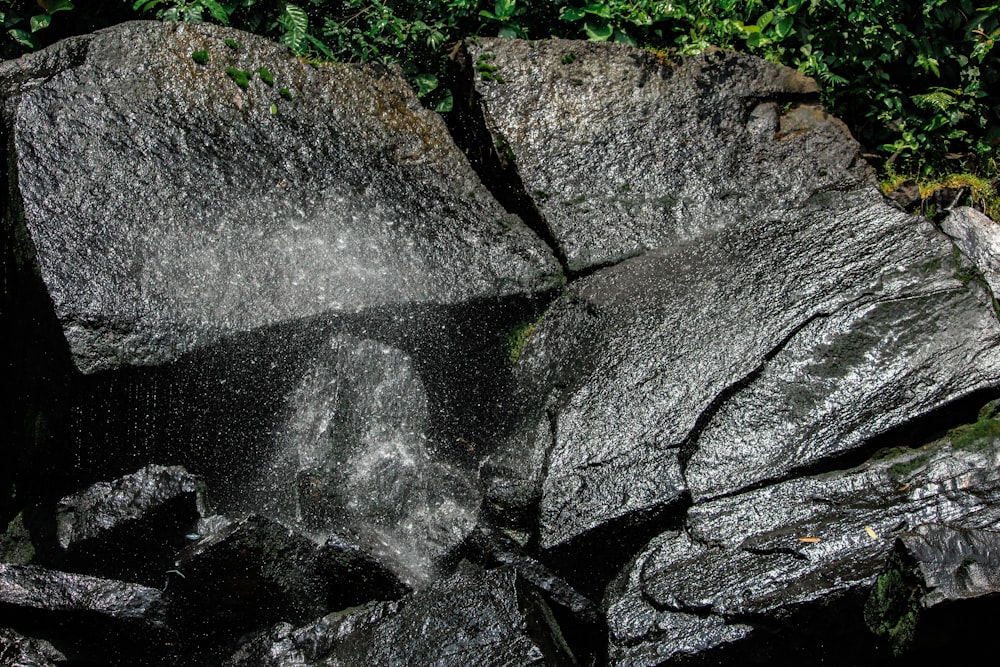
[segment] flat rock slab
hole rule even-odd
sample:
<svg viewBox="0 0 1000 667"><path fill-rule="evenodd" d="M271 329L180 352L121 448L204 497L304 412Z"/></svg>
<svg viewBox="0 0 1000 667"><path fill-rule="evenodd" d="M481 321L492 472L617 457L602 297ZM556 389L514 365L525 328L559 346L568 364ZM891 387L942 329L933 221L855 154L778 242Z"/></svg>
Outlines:
<svg viewBox="0 0 1000 667"><path fill-rule="evenodd" d="M836 190L865 179L865 168L842 124L807 102L818 95L816 83L799 72L734 52L715 51L674 61L626 46L558 40L526 41L481 38L468 45L472 73L487 123L502 151L512 158L520 177L573 271L601 265L731 225L737 226L796 208L820 189ZM780 104L792 101L808 103L781 113Z"/></svg>
<svg viewBox="0 0 1000 667"><path fill-rule="evenodd" d="M540 605L544 605L519 578L515 567L481 572L457 573L439 581L411 598L369 606L346 613L329 615L310 625L297 629L287 624L280 625L245 646L226 663L227 667L276 667L288 665L404 665L431 664L440 666L570 664L554 628Z"/></svg>
<svg viewBox="0 0 1000 667"><path fill-rule="evenodd" d="M50 612L53 619L67 613L83 613L112 624L133 624L157 629L165 624L164 607L160 590L135 584L52 570L32 565L17 565L0 563L0 606L6 615L12 607L23 612Z"/></svg>
<svg viewBox="0 0 1000 667"><path fill-rule="evenodd" d="M688 513L684 531L670 531L655 538L610 588L606 599L611 645L611 664L653 664L686 654L697 653L751 636L756 623L808 609L810 605L826 605L853 591L866 592L882 569L897 537L925 523L945 524L953 529L981 530L997 521L996 501L1000 498L1000 441L986 439L962 449L943 442L841 472L798 479L694 506ZM948 549L948 560L958 556Z"/></svg>
<svg viewBox="0 0 1000 667"><path fill-rule="evenodd" d="M14 232L25 272L35 262L77 369L87 373L123 366L161 364L226 336L284 321L400 303L458 303L476 299L527 294L559 285L561 269L546 246L493 200L450 137L440 117L424 109L398 72L375 67L307 65L278 44L244 33L202 24L135 22L74 39L0 66L3 123L11 144L12 209L23 214L23 232ZM249 73L249 84L242 88L226 70ZM191 54L205 51L209 62L200 65Z"/></svg>

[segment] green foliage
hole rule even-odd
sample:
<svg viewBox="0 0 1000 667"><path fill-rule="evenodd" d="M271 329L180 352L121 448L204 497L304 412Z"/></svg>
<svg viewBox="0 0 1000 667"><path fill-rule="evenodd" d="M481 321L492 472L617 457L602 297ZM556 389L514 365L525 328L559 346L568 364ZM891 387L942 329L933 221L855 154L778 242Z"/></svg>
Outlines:
<svg viewBox="0 0 1000 667"><path fill-rule="evenodd" d="M900 656L911 646L917 630L921 611L920 600L923 592L911 569L896 551L890 557L885 571L878 576L866 602L864 610L864 618L867 626L871 632L888 640L895 655Z"/></svg>
<svg viewBox="0 0 1000 667"><path fill-rule="evenodd" d="M34 557L35 551L30 534L24 525L22 514L18 514L8 525L6 531L0 535L0 562L13 563L22 565L29 564Z"/></svg>
<svg viewBox="0 0 1000 667"><path fill-rule="evenodd" d="M988 447L1000 439L1000 419L989 417L982 417L977 422L957 427L949 431L948 435L954 447L958 449L978 449Z"/></svg>
<svg viewBox="0 0 1000 667"><path fill-rule="evenodd" d="M83 10L66 0L0 0L0 17L9 38L3 49L6 57L44 45L59 15L109 14L127 10L169 21L212 21L271 37L308 60L399 63L426 104L442 112L453 106L446 68L455 43L466 37L487 36L543 38L548 36L622 42L682 56L716 46L746 51L799 69L820 81L824 103L847 124L887 172L925 176L959 171L995 179L1000 173L1000 51L995 44L1000 35L1000 5L986 0L922 0L910 3L881 0L568 0L530 3L526 0L221 0L98 0ZM480 76L496 82L498 76L477 63Z"/></svg>
<svg viewBox="0 0 1000 667"><path fill-rule="evenodd" d="M191 57L194 62L201 65L207 65L209 62L209 53L205 50L200 50L192 52Z"/></svg>
<svg viewBox="0 0 1000 667"><path fill-rule="evenodd" d="M508 360L512 365L516 363L521 356L537 326L538 322L524 322L514 327L506 336L506 345L508 356Z"/></svg>
<svg viewBox="0 0 1000 667"><path fill-rule="evenodd" d="M260 78L265 84L272 87L274 82L273 75L267 68L262 66L258 69L258 74Z"/></svg>
<svg viewBox="0 0 1000 667"><path fill-rule="evenodd" d="M252 76L251 72L242 70L232 67L227 67L225 71L226 73L240 88L245 89L249 87L249 81Z"/></svg>

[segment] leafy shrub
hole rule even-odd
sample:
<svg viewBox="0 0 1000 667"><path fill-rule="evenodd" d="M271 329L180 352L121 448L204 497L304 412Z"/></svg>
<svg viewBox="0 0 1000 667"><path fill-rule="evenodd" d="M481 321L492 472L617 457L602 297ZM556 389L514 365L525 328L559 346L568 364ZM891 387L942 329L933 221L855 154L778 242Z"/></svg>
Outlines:
<svg viewBox="0 0 1000 667"><path fill-rule="evenodd" d="M5 57L39 47L66 33L71 22L81 31L140 14L165 20L212 21L266 35L306 58L400 64L425 102L442 112L452 105L445 74L449 53L458 39L480 35L533 38L553 36L619 42L685 54L718 46L747 51L799 69L819 80L827 107L845 120L886 173L926 174L964 171L995 178L1000 171L1000 49L993 49L1000 34L1000 4L988 5L989 0L922 0L908 4L887 0L571 0L552 2L520 0L295 0L96 0L80 10L68 0L0 0L0 17L10 39L3 45Z"/></svg>

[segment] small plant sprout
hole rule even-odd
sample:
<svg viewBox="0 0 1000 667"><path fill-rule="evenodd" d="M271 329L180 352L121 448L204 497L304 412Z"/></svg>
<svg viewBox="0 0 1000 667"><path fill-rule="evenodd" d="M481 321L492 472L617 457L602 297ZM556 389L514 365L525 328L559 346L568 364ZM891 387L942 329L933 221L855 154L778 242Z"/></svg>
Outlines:
<svg viewBox="0 0 1000 667"><path fill-rule="evenodd" d="M293 95L288 88L282 88L279 91L280 96L290 101L293 99Z"/></svg>
<svg viewBox="0 0 1000 667"><path fill-rule="evenodd" d="M197 64L202 65L207 65L209 62L209 56L207 50L199 50L191 53L191 57L193 61Z"/></svg>
<svg viewBox="0 0 1000 667"><path fill-rule="evenodd" d="M263 66L259 68L258 73L259 76L262 81L269 86L273 86L273 75L267 68Z"/></svg>
<svg viewBox="0 0 1000 667"><path fill-rule="evenodd" d="M228 47L234 50L239 50L241 47L240 43L235 40L231 38L228 38L223 41Z"/></svg>

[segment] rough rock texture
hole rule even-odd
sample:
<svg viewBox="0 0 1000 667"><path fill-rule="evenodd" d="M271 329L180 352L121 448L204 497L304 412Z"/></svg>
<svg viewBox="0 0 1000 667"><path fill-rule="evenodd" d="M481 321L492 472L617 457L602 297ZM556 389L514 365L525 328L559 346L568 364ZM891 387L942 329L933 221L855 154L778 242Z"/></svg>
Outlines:
<svg viewBox="0 0 1000 667"><path fill-rule="evenodd" d="M951 244L928 223L919 223L885 204L844 125L809 106L796 107L780 119L770 96L800 96L812 90L797 74L742 55L715 52L668 65L626 48L596 48L558 41L539 43L481 40L469 50L477 63L487 54L504 82L477 81L487 125L510 145L523 181L573 266L573 242L588 248L616 248L619 232L655 223L658 232L628 250L574 266L579 269L643 250L643 254L574 281L538 325L524 357L540 377L525 381L536 394L525 402L525 428L513 435L490 497L513 493L519 480L540 481L540 546L559 547L605 525L659 513L686 496L709 497L788 476L792 471L855 448L901 424L997 383L1000 376L1000 331L995 318L954 276ZM667 182L683 204L668 212L623 215L610 201L623 182L647 202ZM572 177L590 195L592 216L573 214L574 228L560 227L565 210L555 203L551 216L541 191L573 192ZM551 360L566 353L567 338L575 343L570 361ZM650 127L671 127L650 137Z"/></svg>
<svg viewBox="0 0 1000 667"><path fill-rule="evenodd" d="M203 509L202 488L197 478L178 466L171 467L150 465L128 476L109 482L98 483L76 494L63 498L56 508L56 541L61 552L59 562L86 573L161 586L172 561L170 554L185 544L186 535L192 534Z"/></svg>
<svg viewBox="0 0 1000 667"><path fill-rule="evenodd" d="M289 489L296 491L283 513L290 518L300 517L306 529L319 533L338 531L357 534L367 548L391 560L410 581L424 581L431 575L436 560L455 547L475 525L478 496L460 471L432 456L428 439L430 422L427 395L413 359L398 349L371 340L334 336L319 350L312 365L304 372L300 385L287 397L291 413L278 437L279 447L262 503L286 496Z"/></svg>
<svg viewBox="0 0 1000 667"><path fill-rule="evenodd" d="M55 667L58 661L65 661L66 657L46 641L23 636L8 628L0 629L0 661L4 664L13 667Z"/></svg>
<svg viewBox="0 0 1000 667"><path fill-rule="evenodd" d="M68 41L0 67L4 124L13 148L11 207L21 213L40 273L77 368L88 373L122 366L161 364L225 336L288 320L399 303L459 303L474 299L532 293L558 284L558 267L547 248L518 221L505 213L479 182L438 116L423 109L399 73L345 65L310 68L281 46L250 35L194 24L136 22ZM242 89L225 73L229 66L255 74L263 66L273 75L273 87L256 76ZM207 50L209 64L197 65L190 53ZM238 50L225 45L226 37L241 43Z"/></svg>
<svg viewBox="0 0 1000 667"><path fill-rule="evenodd" d="M17 565L0 563L0 607L9 621L11 609L27 612L36 611L49 612L54 615L60 612L85 612L104 621L122 624L134 623L148 628L162 626L164 609L159 590L139 585L47 569L30 565Z"/></svg>
<svg viewBox="0 0 1000 667"><path fill-rule="evenodd" d="M959 249L972 260L991 290L995 298L1000 292L1000 225L981 212L968 207L956 207L950 211L942 223L942 228L954 241Z"/></svg>
<svg viewBox="0 0 1000 667"><path fill-rule="evenodd" d="M921 604L927 608L943 602L1000 594L1000 533L995 530L963 530L936 524L925 524L917 527L913 532L901 535L899 539L907 556L916 563L927 591L921 599Z"/></svg>
<svg viewBox="0 0 1000 667"><path fill-rule="evenodd" d="M651 542L610 588L606 602L610 632L612 664L654 664L687 653L696 653L752 634L755 624L815 605L826 605L856 589L866 590L879 574L897 536L928 522L960 528L995 526L1000 516L1000 440L985 440L966 450L942 443L845 471L798 479L694 506L689 510L684 531L662 533Z"/></svg>
<svg viewBox="0 0 1000 667"><path fill-rule="evenodd" d="M226 663L229 667L272 667L296 665L405 665L430 664L442 666L568 664L570 654L550 624L550 616L541 599L520 580L514 567L484 572L459 572L434 584L423 592L403 601L377 604L344 614L329 615L308 626L296 629L287 624L279 625L243 648Z"/></svg>
<svg viewBox="0 0 1000 667"><path fill-rule="evenodd" d="M0 512L9 522L0 555L36 565L0 564L0 625L51 641L70 663L163 665L584 664L806 664L817 655L847 664L879 664L949 618L996 618L995 536L1000 520L1000 423L994 401L972 422L972 409L1000 394L1000 329L993 297L969 267L979 259L980 240L960 252L934 225L887 206L844 126L816 106L813 81L754 58L717 51L672 62L622 45L484 39L465 48L470 95L457 95L452 137L391 69L307 65L272 43L214 26L137 23L71 40L0 68L0 117L7 148L1 304L14 446L0 473ZM205 481L214 515L204 518L189 475ZM909 552L921 575L900 576L892 564ZM163 589L91 577L90 572L155 584ZM245 89L225 72L228 66L250 73Z"/></svg>
<svg viewBox="0 0 1000 667"><path fill-rule="evenodd" d="M350 557L347 545L335 542L328 549L303 535L264 517L254 515L240 521L224 522L179 554L168 589L171 622L189 632L211 635L243 632L282 620L301 624L329 611L385 596L397 597L407 590L387 570L371 568L364 576L354 576L343 568L358 565L358 556Z"/></svg>
<svg viewBox="0 0 1000 667"><path fill-rule="evenodd" d="M471 62L497 68L490 80L475 73L487 123L498 144L513 157L520 177L573 271L610 262L730 226L738 226L795 208L818 191L843 189L846 174L855 182L864 177L864 167L852 145L843 141L844 126L812 105L800 106L783 115L778 109L781 102L810 100L819 93L815 82L794 70L776 67L757 59L719 51L674 64L652 54L623 46L553 40L537 42L479 39L469 45Z"/></svg>

